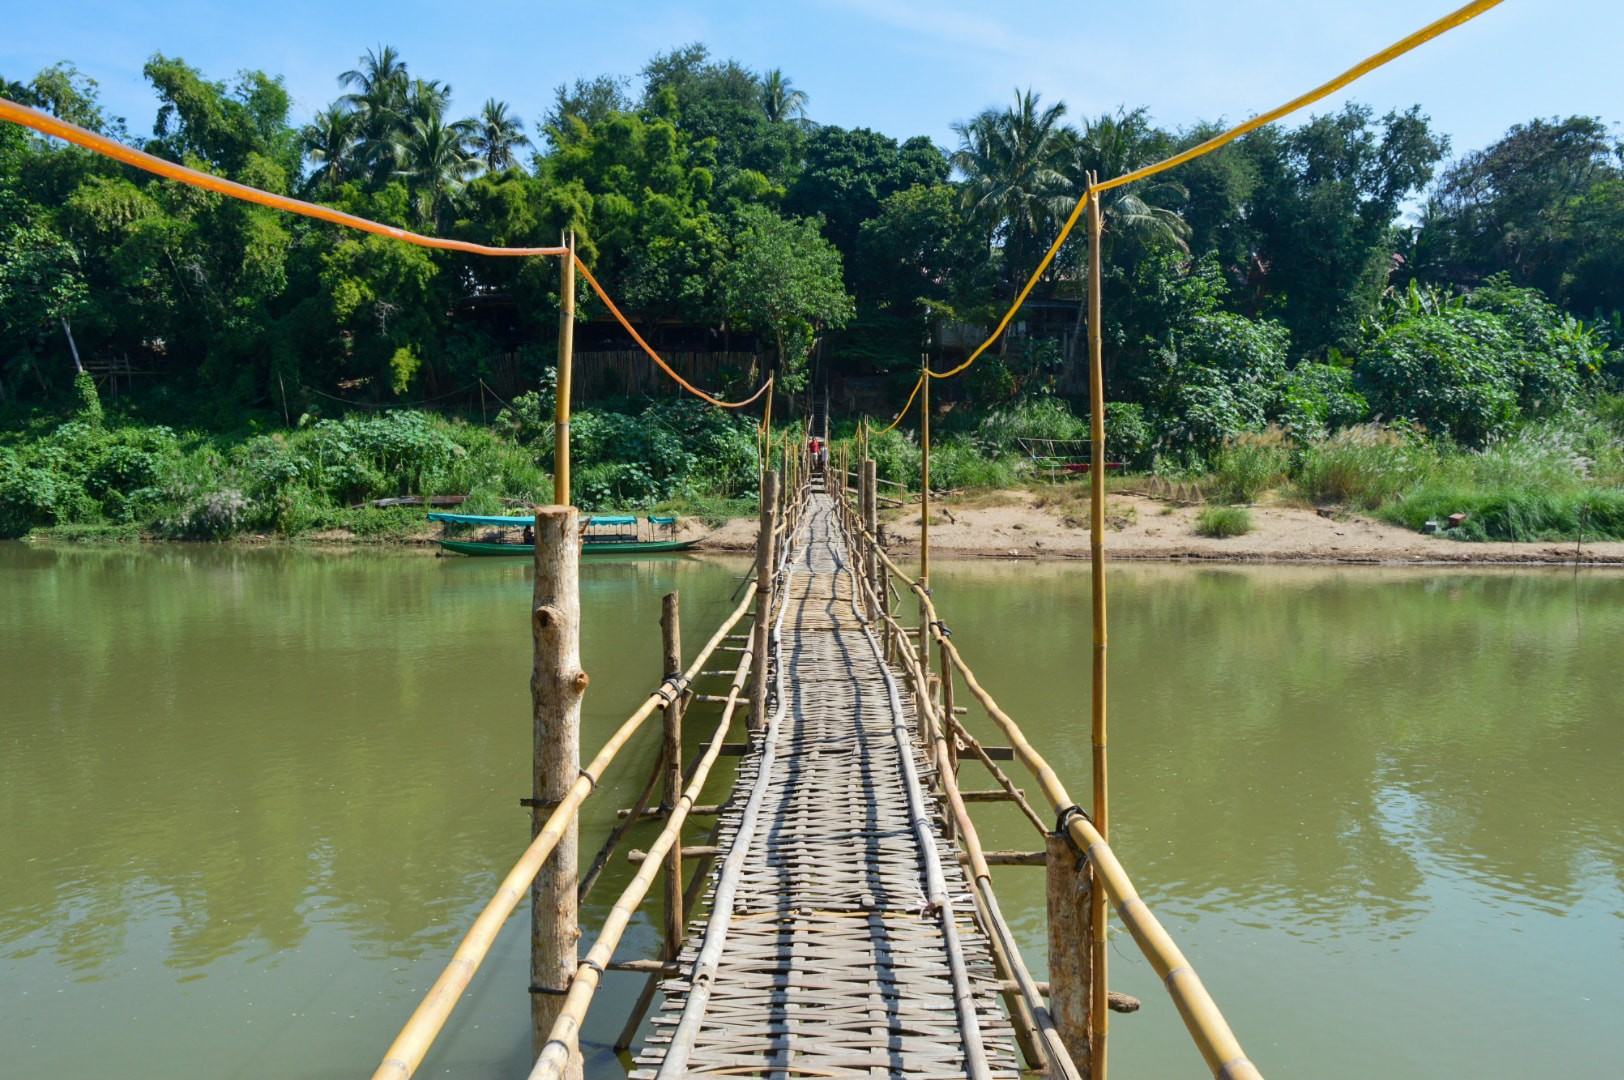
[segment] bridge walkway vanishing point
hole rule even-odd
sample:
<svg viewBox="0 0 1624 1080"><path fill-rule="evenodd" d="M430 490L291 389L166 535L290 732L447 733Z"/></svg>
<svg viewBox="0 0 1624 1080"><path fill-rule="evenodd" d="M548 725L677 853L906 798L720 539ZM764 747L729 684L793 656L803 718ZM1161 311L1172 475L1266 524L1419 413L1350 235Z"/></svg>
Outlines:
<svg viewBox="0 0 1624 1080"><path fill-rule="evenodd" d="M692 923L677 964L682 974L664 980L665 1005L631 1075L636 1080L665 1080L688 1074L1013 1078L1019 1071L1012 1030L998 1000L998 981L988 943L973 919L970 889L952 847L931 822L926 790L933 769L917 741L915 712L856 599L853 561L831 496L815 493L785 561L771 677L777 693L766 728L754 736L718 830L719 860L707 895L708 919Z"/></svg>

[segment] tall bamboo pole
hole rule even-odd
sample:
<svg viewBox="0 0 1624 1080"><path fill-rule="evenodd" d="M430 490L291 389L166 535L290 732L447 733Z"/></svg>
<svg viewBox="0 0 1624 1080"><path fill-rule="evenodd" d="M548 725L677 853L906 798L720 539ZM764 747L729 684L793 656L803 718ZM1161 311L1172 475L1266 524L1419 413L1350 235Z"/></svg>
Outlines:
<svg viewBox="0 0 1624 1080"><path fill-rule="evenodd" d="M1102 271L1101 246L1102 225L1098 193L1091 190L1088 205L1089 251L1089 329L1091 445L1091 554L1093 643L1092 666L1093 822L1102 837L1108 837L1107 707L1107 621L1104 541L1106 482L1101 306ZM1109 1015L1107 1007L1106 900L1103 889L1090 891L1090 920L1094 958L1092 976L1093 1080L1104 1080L1107 1074L1107 1042ZM1090 173L1091 188L1097 178Z"/></svg>
<svg viewBox="0 0 1624 1080"><path fill-rule="evenodd" d="M876 461L866 457L860 462L859 499L862 525L869 535L876 538L873 542L862 545L864 563L863 571L875 596L879 595L880 584L878 580L879 564L875 554L877 543L877 490ZM879 619L879 609L876 603L871 605L869 615L871 619Z"/></svg>
<svg viewBox="0 0 1624 1080"><path fill-rule="evenodd" d="M533 708L533 836L538 835L555 807L568 796L581 775L579 745L581 699L589 680L580 668L577 513L572 506L540 508L535 515L535 568L532 611L534 658L531 684ZM573 817L536 876L532 893L531 986L533 1049L538 1054L547 1040L577 966L578 917L577 912L578 825ZM572 1057L574 1077L580 1077L579 1053Z"/></svg>
<svg viewBox="0 0 1624 1080"><path fill-rule="evenodd" d="M683 789L682 725L686 694L679 691L665 707L663 735L665 769L662 807L668 811L674 811ZM664 880L665 938L664 959L674 959L680 950L685 918L683 895L681 842L672 845L667 855ZM662 680L679 679L683 671L678 592L663 596L661 625L663 650Z"/></svg>
<svg viewBox="0 0 1624 1080"><path fill-rule="evenodd" d="M558 352L556 368L554 502L558 505L571 505L570 453L569 436L573 355L573 335L575 316L575 290L574 235L572 231L562 239L567 251L561 258L560 318Z"/></svg>
<svg viewBox="0 0 1624 1080"><path fill-rule="evenodd" d="M920 665L925 676L929 673L929 651L927 638L929 577L930 471L930 388L931 378L928 368L928 353L921 355L921 497L920 540L920 572L919 637L917 642Z"/></svg>
<svg viewBox="0 0 1624 1080"><path fill-rule="evenodd" d="M769 622L772 605L772 586L774 554L774 532L776 521L776 504L779 473L770 471L764 475L760 496L757 553L757 586L754 622L752 629L752 650L754 665L747 722L748 730L757 731L765 728L769 666L767 660Z"/></svg>

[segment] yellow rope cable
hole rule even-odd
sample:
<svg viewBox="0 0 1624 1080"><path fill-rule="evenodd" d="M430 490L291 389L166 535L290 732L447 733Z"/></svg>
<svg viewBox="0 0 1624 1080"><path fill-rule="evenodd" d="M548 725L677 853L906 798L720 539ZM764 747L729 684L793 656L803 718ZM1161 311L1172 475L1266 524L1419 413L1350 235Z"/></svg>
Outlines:
<svg viewBox="0 0 1624 1080"><path fill-rule="evenodd" d="M431 248L494 256L566 255L568 248L497 248L461 241L427 237L304 201L270 193L166 161L1 97L0 118L23 125L164 177L243 200ZM1151 165L1093 185L1079 199L1053 243L992 334L959 365L946 372L925 371L899 416L880 433L893 429L906 414L925 377L946 378L965 370L1002 334L1050 264L1080 217L1089 197L1172 168L1215 150L1239 137L1333 93L1374 70L1498 5L1504 0L1474 0L1376 54L1319 87L1185 151ZM692 386L675 373L635 331L576 255L574 260L598 296L656 364L689 392L718 407L738 408L759 398L772 383L771 377L751 398L735 403L722 402Z"/></svg>
<svg viewBox="0 0 1624 1080"><path fill-rule="evenodd" d="M946 373L927 372L931 377L946 378L961 372L976 360L1005 329L1041 276L1045 272L1080 216L1090 196L1156 174L1204 155L1255 129L1326 97L1379 67L1498 5L1504 0L1475 0L1392 45L1317 88L1275 109L1260 115L1194 147L1156 163L1091 186L1080 198L1054 242L992 334L961 364Z"/></svg>
<svg viewBox="0 0 1624 1080"><path fill-rule="evenodd" d="M690 392L711 404L724 408L738 408L753 402L762 396L773 383L772 375L751 397L739 402L723 402L699 390L680 377L646 342L623 315L577 255L574 260L579 270L594 291L622 326L650 358L674 380Z"/></svg>
<svg viewBox="0 0 1624 1080"><path fill-rule="evenodd" d="M897 426L906 415L920 389L924 383L924 376L922 375L910 394L907 402L897 416L888 426L873 434L884 434Z"/></svg>

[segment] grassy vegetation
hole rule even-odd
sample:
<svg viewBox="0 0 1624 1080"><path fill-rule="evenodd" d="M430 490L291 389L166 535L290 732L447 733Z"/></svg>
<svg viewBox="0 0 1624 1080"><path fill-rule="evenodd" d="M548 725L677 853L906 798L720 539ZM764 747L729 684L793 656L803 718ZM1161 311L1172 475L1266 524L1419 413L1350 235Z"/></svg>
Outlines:
<svg viewBox="0 0 1624 1080"><path fill-rule="evenodd" d="M423 509L363 507L369 500L406 494L466 494L468 513L505 513L552 498L550 399L526 394L489 424L407 410L331 418L304 416L291 429L264 415L213 416L201 402L180 410L107 408L87 389L67 417L38 412L0 424L0 538L42 529L65 540L222 539L247 535L302 538L344 535L371 542L399 542L425 529ZM1463 525L1444 534L1461 539L1535 541L1624 539L1624 395L1601 395L1559 417L1533 420L1478 449L1463 448L1410 426L1361 424L1318 438L1295 438L1278 427L1231 437L1201 463L1128 476L1109 474L1109 488L1137 487L1209 504L1198 529L1209 535L1238 535L1252 529L1248 514L1224 511L1263 500L1361 511L1413 530L1463 513ZM574 419L575 501L587 510L692 515L711 525L755 513L755 435L751 422L684 400L581 409ZM1068 523L1086 524L1089 486L1077 478L1055 482L1033 470L1017 439L1083 437L1083 421L1049 397L983 414L953 410L932 446L932 487L957 493L948 505L993 506L1011 498L998 492L1026 487L1036 503ZM915 437L897 429L871 438L880 476L918 490L920 453Z"/></svg>
<svg viewBox="0 0 1624 1080"><path fill-rule="evenodd" d="M1219 505L1212 505L1201 508L1196 523L1196 530L1200 535L1217 538L1226 538L1244 535L1255 530L1255 523L1249 510L1243 507Z"/></svg>

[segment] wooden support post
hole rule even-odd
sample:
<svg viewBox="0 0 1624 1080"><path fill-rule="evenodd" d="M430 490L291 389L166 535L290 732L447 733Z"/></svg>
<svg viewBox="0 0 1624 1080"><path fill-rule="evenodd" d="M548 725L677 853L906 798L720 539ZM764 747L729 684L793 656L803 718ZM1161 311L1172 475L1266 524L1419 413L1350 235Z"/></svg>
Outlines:
<svg viewBox="0 0 1624 1080"><path fill-rule="evenodd" d="M686 692L677 695L665 708L663 729L665 770L662 807L668 813L675 808L682 794L682 724ZM685 914L683 905L682 848L679 841L672 844L667 857L664 875L665 927L665 951L662 959L674 959L680 950L684 930ZM683 669L679 613L679 593L673 592L664 596L662 610L663 678L668 679L681 676Z"/></svg>
<svg viewBox="0 0 1624 1080"><path fill-rule="evenodd" d="M761 493L757 554L757 594L752 638L753 670L747 727L751 731L759 731L765 728L769 666L767 658L769 625L772 607L772 583L774 567L774 533L779 482L779 473L770 471L764 475Z"/></svg>
<svg viewBox="0 0 1624 1080"><path fill-rule="evenodd" d="M1084 1080L1098 1080L1093 1050L1091 1015L1094 1000L1093 987L1094 972L1089 904L1093 893L1091 868L1066 835L1046 834L1046 890L1050 980L1050 1012L1062 1041Z"/></svg>
<svg viewBox="0 0 1624 1080"><path fill-rule="evenodd" d="M571 504L570 443L569 435L572 379L573 335L575 316L575 290L574 239L573 232L564 238L564 246L568 249L561 259L560 319L555 393L555 434L554 503L559 505Z"/></svg>
<svg viewBox="0 0 1624 1080"><path fill-rule="evenodd" d="M580 667L577 511L570 506L540 508L535 515L535 567L532 612L534 660L531 684L533 708L533 836L538 835L552 811L580 778L579 736L581 700L589 680ZM560 1011L577 966L578 917L577 912L578 826L573 819L534 879L532 895L531 1011L534 1054L539 1054ZM581 1077L579 1052L573 1052L570 1076Z"/></svg>

